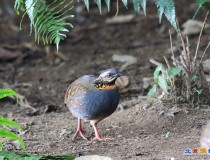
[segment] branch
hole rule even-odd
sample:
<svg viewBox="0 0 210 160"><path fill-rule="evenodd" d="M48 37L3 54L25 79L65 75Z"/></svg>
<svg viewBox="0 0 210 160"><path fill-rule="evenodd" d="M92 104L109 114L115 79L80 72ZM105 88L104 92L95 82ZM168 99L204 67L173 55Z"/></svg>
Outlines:
<svg viewBox="0 0 210 160"><path fill-rule="evenodd" d="M209 14L209 11L208 11L205 17L201 31L200 30L200 35L199 36L197 45L195 54L193 62L193 68L195 66L195 62L197 58L198 50L200 43L200 41L203 31L204 28Z"/></svg>
<svg viewBox="0 0 210 160"><path fill-rule="evenodd" d="M209 42L205 49L203 54L199 63L199 66L201 64L204 56L206 52L210 45L210 42Z"/></svg>
<svg viewBox="0 0 210 160"><path fill-rule="evenodd" d="M116 5L116 12L115 16L116 18L119 12L119 0L117 0Z"/></svg>
<svg viewBox="0 0 210 160"><path fill-rule="evenodd" d="M173 43L171 33L169 29L170 42L171 47L172 57L174 61L176 68L178 66L174 55L173 48Z"/></svg>

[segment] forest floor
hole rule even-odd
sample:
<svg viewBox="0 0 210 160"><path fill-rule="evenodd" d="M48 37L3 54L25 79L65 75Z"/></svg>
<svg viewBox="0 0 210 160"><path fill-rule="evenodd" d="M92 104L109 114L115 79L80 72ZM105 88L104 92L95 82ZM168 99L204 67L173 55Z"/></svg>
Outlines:
<svg viewBox="0 0 210 160"><path fill-rule="evenodd" d="M7 86L13 89L26 98L29 103L35 110L28 107L25 101L23 106L16 106L15 100L5 99L0 102L1 109L0 115L10 118L20 123L23 128L26 132L21 136L26 144L27 151L31 153L45 154L63 154L90 155L94 154L108 156L114 159L124 160L147 159L159 160L175 158L176 160L193 159L210 159L208 155L198 155L185 156L184 151L188 148L199 148L202 128L210 118L209 112L204 111L189 104L166 104L164 108L153 107L143 108L148 102L146 95L149 89L144 87L143 78L148 77L152 77L155 66L149 62L151 58L164 63L163 55L170 59L171 55L170 48L170 42L168 30L171 29L175 46L180 43L175 31L165 19L160 25L155 7L149 3L146 19L143 14L136 16L130 23L112 24L107 24L106 20L115 14L114 10L108 14L104 8L102 17L98 13L98 9L93 7L89 15L85 10L77 16L75 28L67 36L68 38L61 43L59 50L59 55L57 55L55 46L46 47L42 45L38 45L34 43L33 36L29 37L29 24L25 20L22 31L17 30L19 20L17 20L10 25L5 22L0 22L0 48L3 48L15 56L11 58L0 59L0 88ZM112 55L129 55L137 58L137 62L135 65L125 68L122 72L130 78L130 84L125 92L121 94L121 99L119 105L123 106L123 109L119 107L114 114L100 122L98 126L100 131L103 136L113 137L114 140L98 142L90 141L94 135L93 130L88 122L84 122L84 128L90 140L86 141L79 137L74 142L70 141L77 127L77 118L73 117L72 115L64 104L64 98L65 92L69 84L79 77L85 74L99 74L102 70L113 67L120 69L123 64L112 60ZM196 7L180 0L175 3L177 3L177 14L180 25L192 18ZM209 41L209 34L207 33L202 36L201 45L199 52L199 58ZM198 35L189 37L192 53L195 51ZM196 19L203 21L205 15L203 10ZM132 14L131 10L127 11L124 9L119 12L123 15ZM175 112L169 114L171 108L176 108ZM210 54L206 54L205 59L210 58ZM81 8L81 4L77 6Z"/></svg>

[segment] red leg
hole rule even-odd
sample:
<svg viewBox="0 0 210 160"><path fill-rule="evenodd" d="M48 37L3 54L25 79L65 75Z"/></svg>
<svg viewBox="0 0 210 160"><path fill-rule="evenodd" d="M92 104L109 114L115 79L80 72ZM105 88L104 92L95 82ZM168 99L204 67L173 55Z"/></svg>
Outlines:
<svg viewBox="0 0 210 160"><path fill-rule="evenodd" d="M87 140L88 139L84 136L84 132L81 127L81 119L78 118L78 125L77 130L72 139L72 140L76 140L75 139L78 135L79 133L83 139Z"/></svg>
<svg viewBox="0 0 210 160"><path fill-rule="evenodd" d="M101 137L99 133L95 122L93 125L93 126L95 134L95 138L94 136L93 140L100 140L98 141L105 140L110 140L114 138L101 138Z"/></svg>

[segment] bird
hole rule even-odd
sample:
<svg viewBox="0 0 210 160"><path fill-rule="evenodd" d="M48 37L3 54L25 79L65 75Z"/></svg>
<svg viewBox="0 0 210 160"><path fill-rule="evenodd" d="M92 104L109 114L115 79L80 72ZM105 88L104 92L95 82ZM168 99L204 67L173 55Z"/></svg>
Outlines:
<svg viewBox="0 0 210 160"><path fill-rule="evenodd" d="M89 121L92 126L94 130L95 136L92 140L107 140L111 138L102 138L98 130L97 124L102 120L107 117L111 115L116 109L118 105L120 96L119 94L119 90L115 83L116 79L123 75L114 68L110 68L101 73L99 76L91 75L85 75L77 79L70 84L66 92L64 101L66 105L70 111L74 116L78 118L77 130L72 138L74 141L79 134L83 139L87 140L87 139L82 128L82 120Z"/></svg>

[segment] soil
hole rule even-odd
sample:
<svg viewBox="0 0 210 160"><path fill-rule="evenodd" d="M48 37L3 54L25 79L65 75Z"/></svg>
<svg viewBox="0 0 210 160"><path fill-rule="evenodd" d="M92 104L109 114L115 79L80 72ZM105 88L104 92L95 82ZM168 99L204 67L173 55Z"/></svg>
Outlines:
<svg viewBox="0 0 210 160"><path fill-rule="evenodd" d="M168 34L168 28L172 31L174 44L180 44L175 32L165 18L160 25L155 6L149 3L146 18L141 14L135 17L133 21L129 23L115 24L106 24L106 19L115 15L114 9L108 14L104 8L104 14L100 16L96 7L93 5L89 15L80 3L75 6L83 10L74 20L75 28L68 33L67 38L60 44L58 56L55 46L47 46L35 44L32 36L28 36L29 32L29 24L26 19L23 23L23 29L19 31L19 23L20 17L14 17L12 22L4 21L0 21L0 47L5 49L17 57L0 61L0 83L1 87L10 87L26 98L29 103L34 109L27 107L25 102L20 106L16 106L15 99L7 98L0 102L1 107L0 115L10 118L21 124L25 132L21 135L27 147L27 152L37 154L61 154L90 155L94 154L108 156L114 159L124 160L129 159L148 159L159 160L175 158L176 159L210 159L209 155L196 155L186 156L184 152L186 148L199 148L202 129L210 117L209 112L204 111L189 104L166 104L164 108L152 107L144 108L149 101L145 98L149 88L143 88L143 77L152 77L155 66L148 61L152 58L164 63L163 55L170 59L171 55L168 51L170 48L170 42ZM88 122L84 122L83 126L89 139L88 142L80 137L73 141L71 139L77 127L77 118L73 117L72 115L64 104L64 94L69 84L79 77L85 74L99 74L102 70L113 67L120 69L123 63L118 62L113 62L112 56L116 54L121 55L131 55L137 58L137 64L124 69L123 74L128 75L130 79L130 84L126 90L121 95L120 106L115 113L98 124L101 134L105 137L113 137L113 140L96 142L90 140L94 137L93 129ZM180 25L193 16L195 9L194 3L184 2L179 0L176 1L177 15ZM209 34L205 33L202 37L199 53L200 58L209 40ZM198 36L189 36L192 52L194 53L196 46ZM202 10L195 19L203 21L205 14L205 10ZM120 7L120 15L133 14L132 10L128 11ZM171 114L167 114L172 107L176 107L178 111ZM206 54L204 59L210 58L210 54Z"/></svg>

